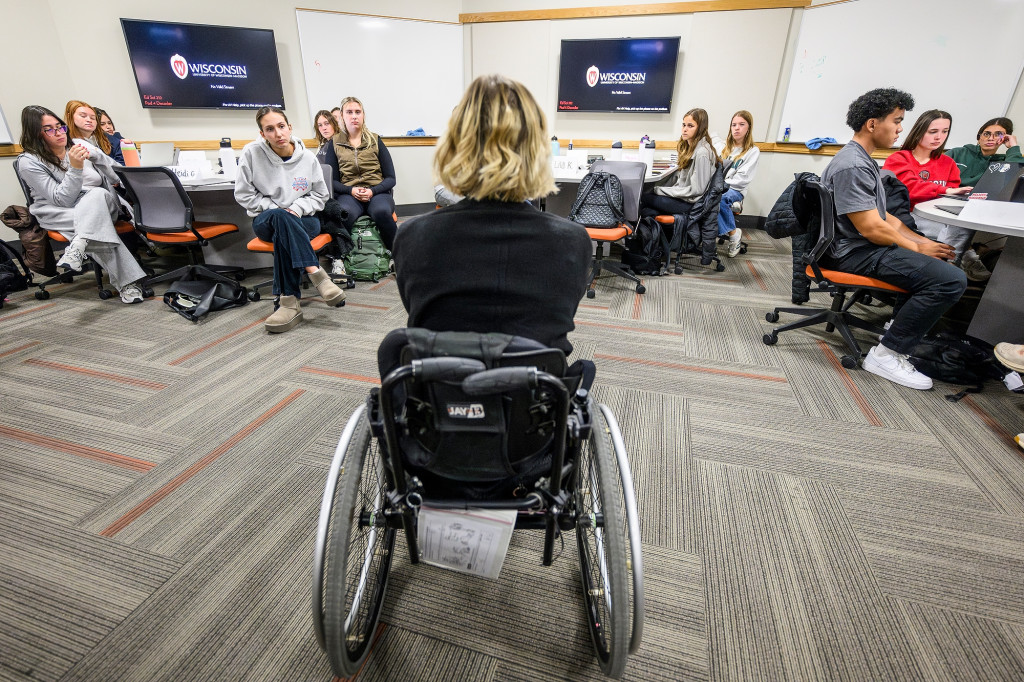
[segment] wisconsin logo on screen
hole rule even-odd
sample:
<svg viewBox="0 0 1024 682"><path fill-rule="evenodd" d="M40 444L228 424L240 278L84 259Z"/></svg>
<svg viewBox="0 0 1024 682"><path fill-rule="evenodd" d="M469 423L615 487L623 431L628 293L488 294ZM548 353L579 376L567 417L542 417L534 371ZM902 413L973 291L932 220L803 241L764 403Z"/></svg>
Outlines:
<svg viewBox="0 0 1024 682"><path fill-rule="evenodd" d="M586 76L586 81L588 86L592 87L596 86L599 81L600 77L600 72L597 66L593 65L587 69Z"/></svg>
<svg viewBox="0 0 1024 682"><path fill-rule="evenodd" d="M188 64L184 57L178 54L174 54L169 61L173 72L180 79L185 79L188 75Z"/></svg>

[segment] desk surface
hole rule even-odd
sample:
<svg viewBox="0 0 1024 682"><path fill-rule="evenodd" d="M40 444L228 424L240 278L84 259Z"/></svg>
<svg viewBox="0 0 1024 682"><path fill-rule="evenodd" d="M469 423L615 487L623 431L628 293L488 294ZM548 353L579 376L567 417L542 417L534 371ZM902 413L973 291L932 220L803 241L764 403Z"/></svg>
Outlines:
<svg viewBox="0 0 1024 682"><path fill-rule="evenodd" d="M917 204L912 211L914 215L942 223L973 230L982 231L1010 236L1024 237L1024 229L1016 227L978 222L974 220L964 219L959 216L937 208L940 205L956 205L963 206L967 202L941 197Z"/></svg>
<svg viewBox="0 0 1024 682"><path fill-rule="evenodd" d="M187 180L182 180L181 183L183 188L188 192L220 191L229 190L233 191L235 185L234 181L221 181L213 183L195 184L189 184Z"/></svg>

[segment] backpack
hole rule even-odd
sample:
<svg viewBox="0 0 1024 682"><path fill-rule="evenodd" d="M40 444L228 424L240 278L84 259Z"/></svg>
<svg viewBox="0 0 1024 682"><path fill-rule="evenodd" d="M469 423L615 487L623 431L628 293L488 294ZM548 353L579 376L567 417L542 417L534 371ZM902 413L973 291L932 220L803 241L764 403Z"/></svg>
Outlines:
<svg viewBox="0 0 1024 682"><path fill-rule="evenodd" d="M385 246L374 223L370 217L364 215L359 218L351 228L351 236L353 243L353 247L343 258L347 274L356 280L376 282L385 277L391 272L391 264L392 254Z"/></svg>
<svg viewBox="0 0 1024 682"><path fill-rule="evenodd" d="M611 228L625 222L623 197L623 193L620 180L616 175L602 171L589 173L582 179L569 215L569 219L589 227L601 228L599 227Z"/></svg>
<svg viewBox="0 0 1024 682"><path fill-rule="evenodd" d="M930 378L948 383L970 387L959 393L945 396L954 403L968 393L980 392L985 381L991 379L1000 380L1009 372L998 363L991 348L980 342L951 332L940 332L933 335L927 335L911 351L909 360L917 370Z"/></svg>
<svg viewBox="0 0 1024 682"><path fill-rule="evenodd" d="M57 275L56 260L46 231L42 229L26 207L13 205L7 207L0 215L0 222L19 233L25 263L34 271L46 276L52 276Z"/></svg>
<svg viewBox="0 0 1024 682"><path fill-rule="evenodd" d="M633 273L639 275L660 275L664 255L663 242L661 236L661 227L652 216L645 216L640 220L634 233L625 240L626 247L622 255L622 263L630 268Z"/></svg>
<svg viewBox="0 0 1024 682"><path fill-rule="evenodd" d="M208 270L200 266L189 266L180 279L171 284L163 296L164 302L173 310L183 317L195 323L211 312L242 306L248 304L248 290L235 280Z"/></svg>
<svg viewBox="0 0 1024 682"><path fill-rule="evenodd" d="M26 290L31 282L31 275L20 254L8 245L6 241L0 240L0 309L8 293Z"/></svg>

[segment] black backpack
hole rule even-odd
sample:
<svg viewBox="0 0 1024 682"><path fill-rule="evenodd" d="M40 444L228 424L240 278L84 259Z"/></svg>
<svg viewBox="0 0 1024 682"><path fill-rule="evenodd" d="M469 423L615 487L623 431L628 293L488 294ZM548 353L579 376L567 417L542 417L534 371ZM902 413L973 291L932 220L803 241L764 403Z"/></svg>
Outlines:
<svg viewBox="0 0 1024 682"><path fill-rule="evenodd" d="M20 254L4 241L0 239L0 307L1 309L7 294L26 290L31 282L31 275L25 263Z"/></svg>
<svg viewBox="0 0 1024 682"><path fill-rule="evenodd" d="M205 317L208 313L246 305L248 301L248 289L234 280L200 266L188 266L181 278L171 284L163 295L164 302L173 310L183 317L195 323Z"/></svg>
<svg viewBox="0 0 1024 682"><path fill-rule="evenodd" d="M663 241L661 237L661 227L652 216L646 216L641 218L634 233L625 240L626 248L622 254L622 263L630 268L632 272L638 275L659 275L664 257Z"/></svg>
<svg viewBox="0 0 1024 682"><path fill-rule="evenodd" d="M569 219L589 227L614 227L625 221L623 197L623 193L620 180L616 175L602 171L588 173L582 180L569 215Z"/></svg>
<svg viewBox="0 0 1024 682"><path fill-rule="evenodd" d="M980 392L985 381L990 379L1001 380L1009 371L1001 366L995 357L992 348L979 341L953 333L944 331L933 335L927 335L911 351L909 360L919 372L935 380L969 387L960 393L946 396L947 400L956 401L968 393Z"/></svg>

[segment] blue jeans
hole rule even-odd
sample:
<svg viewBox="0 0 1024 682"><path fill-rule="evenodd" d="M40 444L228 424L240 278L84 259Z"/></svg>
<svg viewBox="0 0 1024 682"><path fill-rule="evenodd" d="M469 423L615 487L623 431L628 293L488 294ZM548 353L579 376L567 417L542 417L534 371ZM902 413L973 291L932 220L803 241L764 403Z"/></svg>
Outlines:
<svg viewBox="0 0 1024 682"><path fill-rule="evenodd" d="M306 267L319 265L317 258L310 244L310 240L320 233L320 222L315 216L298 217L283 209L278 208L262 212L253 221L253 230L257 237L274 244L273 294L300 297L301 272Z"/></svg>
<svg viewBox="0 0 1024 682"><path fill-rule="evenodd" d="M345 222L346 227L351 228L359 217L365 214L369 215L375 224L385 247L392 251L394 241L397 231L397 224L394 218L395 205L392 195L389 193L375 194L368 202L363 202L356 199L350 194L337 195L336 199L343 210L347 211L348 217Z"/></svg>
<svg viewBox="0 0 1024 682"><path fill-rule="evenodd" d="M882 338L881 343L897 353L908 354L946 311L959 300L967 286L966 275L961 269L947 262L893 245L888 247L869 244L853 249L841 258L828 260L839 270L875 278L907 290L909 294L901 297L896 306L892 325Z"/></svg>
<svg viewBox="0 0 1024 682"><path fill-rule="evenodd" d="M718 216L718 234L721 236L733 231L736 227L735 217L731 209L732 203L743 200L743 194L734 189L728 189L722 196Z"/></svg>

